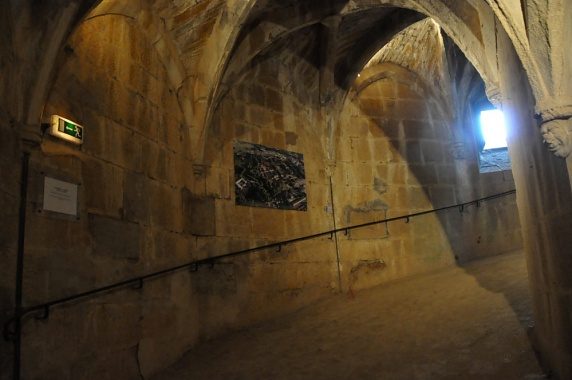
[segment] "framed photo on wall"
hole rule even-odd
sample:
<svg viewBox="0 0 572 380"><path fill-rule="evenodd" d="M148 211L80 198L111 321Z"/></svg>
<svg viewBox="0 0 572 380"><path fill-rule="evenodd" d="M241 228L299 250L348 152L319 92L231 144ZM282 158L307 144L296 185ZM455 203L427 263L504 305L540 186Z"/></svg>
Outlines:
<svg viewBox="0 0 572 380"><path fill-rule="evenodd" d="M287 151L241 141L237 141L234 145L234 164L236 205L290 210L307 211L307 204L306 185L303 154Z"/></svg>

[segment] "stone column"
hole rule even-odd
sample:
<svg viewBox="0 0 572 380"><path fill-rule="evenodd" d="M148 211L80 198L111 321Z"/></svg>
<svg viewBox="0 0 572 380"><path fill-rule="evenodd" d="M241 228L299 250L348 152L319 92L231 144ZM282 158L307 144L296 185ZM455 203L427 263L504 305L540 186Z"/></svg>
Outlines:
<svg viewBox="0 0 572 380"><path fill-rule="evenodd" d="M569 141L569 120L562 120L558 117L542 120L542 128L535 117L534 101L527 77L510 41L503 30L498 30L498 62L504 111L507 120L509 149L517 191L517 202L525 246L535 319L532 337L534 346L540 353L542 364L560 379L572 379L572 276L570 272L572 265L572 198L570 170L565 160L552 154L543 143L543 135L550 149L559 155L565 155Z"/></svg>

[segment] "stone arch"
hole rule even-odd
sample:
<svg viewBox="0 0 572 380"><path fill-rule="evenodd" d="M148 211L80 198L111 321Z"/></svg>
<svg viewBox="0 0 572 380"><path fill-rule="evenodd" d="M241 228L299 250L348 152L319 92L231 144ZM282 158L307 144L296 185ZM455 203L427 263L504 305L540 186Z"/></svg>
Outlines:
<svg viewBox="0 0 572 380"><path fill-rule="evenodd" d="M486 60L486 54L481 31L477 26L482 28L492 26L469 25L468 21L464 20L460 17L450 8L445 3L452 3L441 0L439 1L415 0L381 0L374 2L367 2L362 0L357 2L356 6L363 2L368 7L390 6L404 8L413 10L423 14L435 20L445 32L461 50L477 70L485 82L488 93L494 96L498 96L498 75L496 67L492 67L490 63ZM458 13L463 8L463 4L470 6L469 2L458 2L456 7L459 7ZM473 16L478 14L478 10L473 8L474 11ZM348 9L349 13L354 9Z"/></svg>
<svg viewBox="0 0 572 380"><path fill-rule="evenodd" d="M179 89L183 84L185 75L183 66L179 59L179 55L177 49L169 35L164 23L153 11L153 10L145 1L137 0L122 2L104 0L85 18L84 23L97 17L103 17L107 15L117 15L133 19L138 24L142 31L146 34L158 53L169 76L170 83L174 88Z"/></svg>
<svg viewBox="0 0 572 380"><path fill-rule="evenodd" d="M181 109L184 109L185 104L191 100L179 96L180 91L185 77L184 69L180 61L177 50L166 29L164 24L158 16L154 14L152 10L144 0L136 0L124 2L120 2L109 0L102 0L86 15L84 19L75 26L73 31L68 38L68 40L73 37L75 32L84 24L101 17L113 16L124 17L133 21L137 26L145 35L150 43L154 47L156 52L168 75L169 83L172 88L177 91L177 95ZM190 121L186 119L187 125L190 125ZM48 90L47 95L51 92Z"/></svg>
<svg viewBox="0 0 572 380"><path fill-rule="evenodd" d="M21 71L30 70L35 74L25 74L17 72L11 74L20 78L22 87L29 89L17 102L18 113L17 117L23 125L23 139L36 142L39 138L39 125L46 99L50 90L56 70L57 63L61 57L61 49L65 43L83 19L97 4L101 0L70 1L64 5L53 6L53 4L45 5L41 4L29 5L24 4L11 10L15 19L12 26L13 40L22 45L28 44L33 47L24 52L20 52L23 63L21 67ZM36 54L39 50L43 54Z"/></svg>
<svg viewBox="0 0 572 380"><path fill-rule="evenodd" d="M378 70L365 69L366 74L364 76L365 80L360 81L356 81L355 85L351 88L348 94L347 100L352 100L359 96L360 93L376 82L382 80L393 80L397 83L408 84L417 82L418 86L413 89L418 95L425 97L430 97L436 100L439 114L445 119L449 119L452 117L445 104L445 100L433 91L432 87L421 77L419 75L408 69L391 63L387 63L388 69L379 72L375 72ZM376 73L371 75L367 75L367 71L371 70Z"/></svg>
<svg viewBox="0 0 572 380"><path fill-rule="evenodd" d="M411 0L388 0L370 1L360 0L347 5L339 11L343 16L367 9L382 7L393 7L413 10L434 19L465 54L484 80L487 94L493 101L497 101L500 94L498 87L498 74L496 68L487 59L486 49L481 32L482 28L494 28L494 18L491 26L488 19L481 22L471 21L468 15L465 21L462 17L465 7L470 7L466 14L471 12L476 15L489 10L489 5L483 5L478 9L471 6L468 2L459 4L443 1ZM278 25L268 22L262 22L256 25L243 39L226 40L232 44L232 54L228 54L224 62L220 63L215 80L209 95L202 126L203 131L210 127L212 116L218 104L217 99L224 93L224 89L232 85L232 80L238 78L245 68L258 56L268 50L273 43L306 26L321 22L323 18L318 14L311 17L305 17L301 14L297 16L297 24ZM202 131L200 144L203 148L199 148L202 152L206 143L207 134ZM261 2L254 0L250 3L249 9L254 9ZM249 16L248 11L244 7L243 21ZM462 15L458 15L449 7L455 7ZM361 62L362 66L356 68L356 75L366 62ZM230 65L231 59L239 64Z"/></svg>
<svg viewBox="0 0 572 380"><path fill-rule="evenodd" d="M194 161L201 164L204 158L206 127L211 116L213 100L220 84L220 79L223 75L232 57L232 52L247 17L256 7L259 0L230 0L226 2L226 7L219 16L204 49L207 53L203 54L194 73L188 73L184 80L182 89L193 102L185 105L184 109L185 117L193 120L191 124L192 154Z"/></svg>

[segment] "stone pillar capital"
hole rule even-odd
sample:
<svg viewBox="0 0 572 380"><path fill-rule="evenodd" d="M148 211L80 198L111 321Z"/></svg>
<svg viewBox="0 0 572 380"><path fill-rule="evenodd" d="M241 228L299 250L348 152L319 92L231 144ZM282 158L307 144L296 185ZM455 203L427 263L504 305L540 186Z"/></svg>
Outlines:
<svg viewBox="0 0 572 380"><path fill-rule="evenodd" d="M537 106L536 113L541 125L541 132L545 143L551 152L558 157L565 158L571 156L572 152L572 101L566 102L555 102L546 102Z"/></svg>
<svg viewBox="0 0 572 380"><path fill-rule="evenodd" d="M549 102L542 104L542 103L537 106L536 111L537 117L541 120L541 124L547 123L556 120L566 120L572 118L572 100L568 101L570 102L565 103Z"/></svg>
<svg viewBox="0 0 572 380"><path fill-rule="evenodd" d="M502 94L500 89L497 83L487 83L485 87L485 92L488 99L494 106L500 109L502 104Z"/></svg>

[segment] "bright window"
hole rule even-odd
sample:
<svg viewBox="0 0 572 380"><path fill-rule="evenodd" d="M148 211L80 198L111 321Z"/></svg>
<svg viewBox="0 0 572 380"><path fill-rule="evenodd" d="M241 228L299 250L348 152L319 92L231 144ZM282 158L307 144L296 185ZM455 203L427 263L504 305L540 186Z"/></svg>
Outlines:
<svg viewBox="0 0 572 380"><path fill-rule="evenodd" d="M485 143L483 150L503 148L507 148L506 135L506 130L502 111L498 110L486 110L480 112L480 124L481 130Z"/></svg>
<svg viewBox="0 0 572 380"><path fill-rule="evenodd" d="M510 160L507 147L505 122L502 111L494 109L489 109L480 112L479 125L482 138L481 143L481 150L479 153L479 169L480 173L486 173L511 170Z"/></svg>

